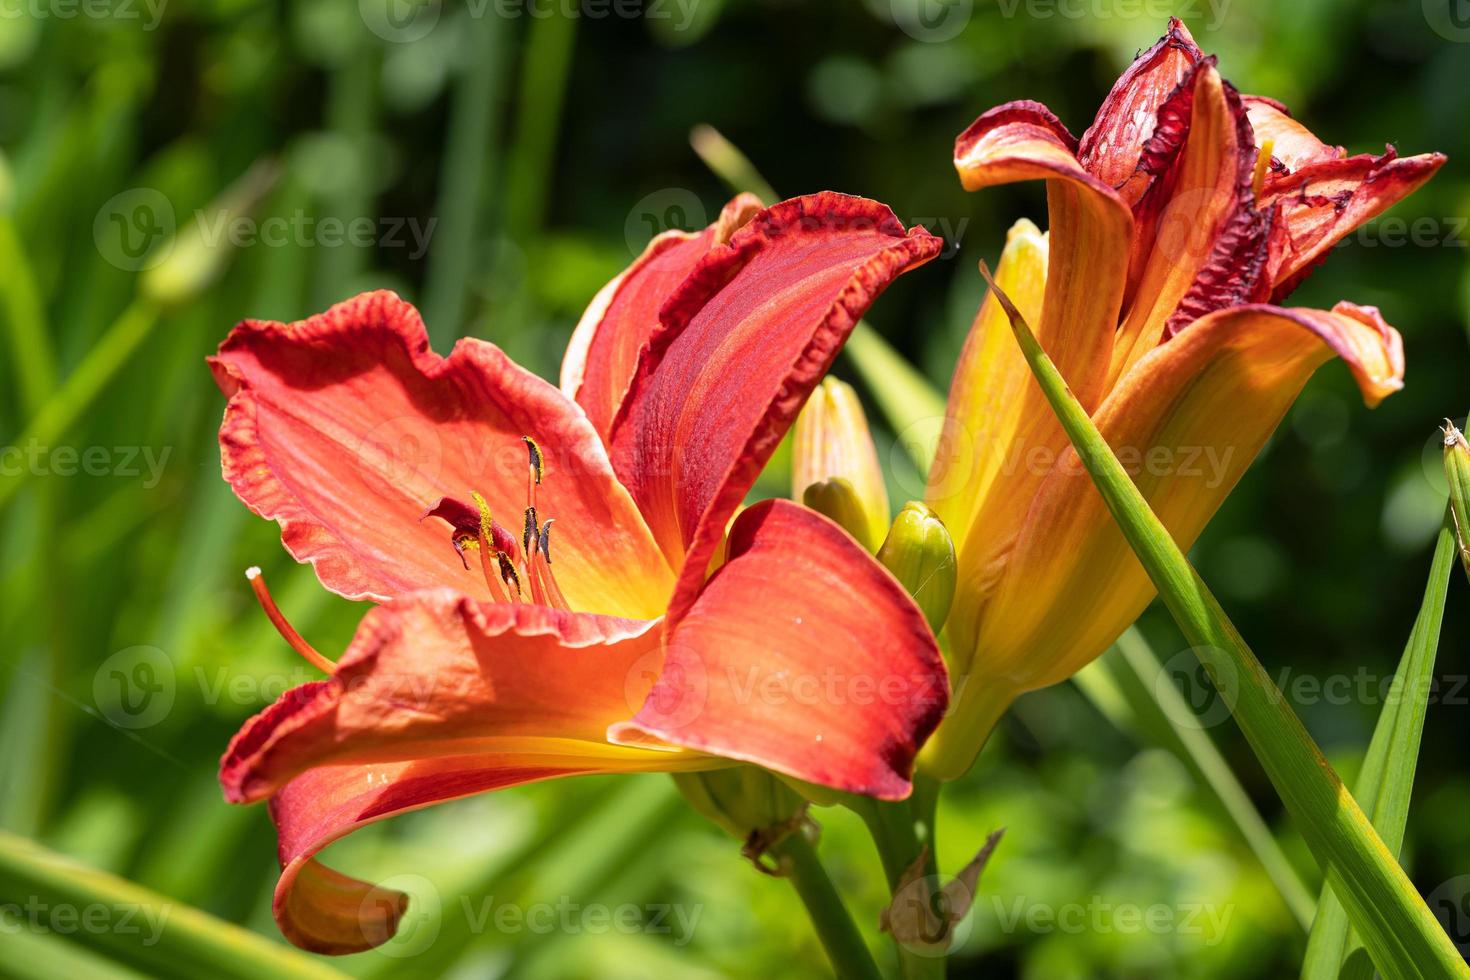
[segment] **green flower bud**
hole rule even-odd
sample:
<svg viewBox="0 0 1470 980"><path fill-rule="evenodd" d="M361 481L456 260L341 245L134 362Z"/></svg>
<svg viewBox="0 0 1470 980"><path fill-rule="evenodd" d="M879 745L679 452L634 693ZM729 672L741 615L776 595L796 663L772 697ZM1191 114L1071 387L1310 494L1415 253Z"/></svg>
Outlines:
<svg viewBox="0 0 1470 980"><path fill-rule="evenodd" d="M694 809L744 843L742 853L763 870L771 870L760 861L764 852L800 826L807 806L807 801L778 777L766 770L752 765L740 764L728 768L672 774L675 784Z"/></svg>
<svg viewBox="0 0 1470 980"><path fill-rule="evenodd" d="M868 513L850 482L840 476L809 484L802 493L802 501L805 506L826 516L842 527L870 552L874 549L870 536L870 523Z"/></svg>
<svg viewBox="0 0 1470 980"><path fill-rule="evenodd" d="M932 510L921 502L909 501L898 515L877 554L878 559L908 591L927 618L932 630L937 634L942 628L951 608L956 585L956 557L952 539L944 524Z"/></svg>

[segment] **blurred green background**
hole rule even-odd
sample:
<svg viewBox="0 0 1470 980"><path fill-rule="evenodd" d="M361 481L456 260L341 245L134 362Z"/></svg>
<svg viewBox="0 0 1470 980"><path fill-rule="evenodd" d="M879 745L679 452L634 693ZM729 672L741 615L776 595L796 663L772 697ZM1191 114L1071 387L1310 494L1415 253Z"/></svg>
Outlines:
<svg viewBox="0 0 1470 980"><path fill-rule="evenodd" d="M281 551L275 526L250 516L221 482L215 436L223 402L202 361L241 317L298 319L365 288L393 287L421 306L441 353L460 335L484 336L548 377L584 304L661 229L704 225L729 195L689 146L696 124L717 125L786 196L828 188L875 197L951 242L943 258L895 285L869 320L941 386L981 294L975 260L994 257L1016 217L1045 218L1042 188L1028 185L963 194L950 167L951 140L978 112L1011 98L1042 99L1079 135L1118 72L1179 13L1240 89L1281 98L1326 141L1356 150L1447 151L1452 161L1427 188L1349 239L1292 299L1296 304L1377 303L1406 338L1407 389L1369 413L1340 364L1324 367L1195 550L1198 566L1342 772L1354 772L1420 599L1443 497L1436 422L1470 409L1466 323L1470 245L1470 32L1445 1L1059 0L817 2L813 0L471 0L412 8L399 0L0 0L0 444L8 448L0 504L0 826L276 939L269 911L276 843L263 807L227 808L214 781L217 757L241 721L308 674L254 605L241 571L262 564L287 615L323 651L341 650L363 608L328 595ZM686 808L664 776L572 780L464 801L369 828L331 849L329 863L410 891L417 901L406 936L384 949L333 963L353 975L560 977L808 975L826 964L789 886L753 873L732 843ZM1071 683L1023 698L968 779L947 791L941 815L941 866L956 869L996 826L1010 829L986 875L952 975L1270 977L1294 974L1305 937L1231 820L1175 755L1113 724ZM1453 584L1404 861L1426 894L1470 868L1465 587ZM883 878L857 819L824 809L824 853L874 944ZM92 935L21 927L0 915L0 974L56 975L55 963L104 975ZM662 929L496 928L497 908L670 906ZM1318 875L1237 730L1227 720L1206 726L1314 893ZM205 249L194 213L248 205L259 236ZM916 494L915 473L875 417L897 502ZM1185 649L1166 616L1151 610L1142 626L1164 662ZM130 713L117 701L117 676L152 685L147 710ZM1139 926L1136 911L1165 906L1165 927ZM781 493L779 461L763 486ZM338 244L328 218L357 238Z"/></svg>

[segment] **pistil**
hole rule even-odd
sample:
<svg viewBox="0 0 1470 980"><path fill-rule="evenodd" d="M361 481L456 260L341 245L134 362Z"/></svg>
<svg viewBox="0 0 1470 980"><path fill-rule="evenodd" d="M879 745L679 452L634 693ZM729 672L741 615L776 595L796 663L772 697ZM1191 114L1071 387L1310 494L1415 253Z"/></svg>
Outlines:
<svg viewBox="0 0 1470 980"><path fill-rule="evenodd" d="M287 620L274 601L267 587L260 568L253 566L246 570L246 576L259 603L272 623L291 648L313 665L328 675L333 675L336 665L311 646Z"/></svg>
<svg viewBox="0 0 1470 980"><path fill-rule="evenodd" d="M1263 189L1265 176L1270 164L1274 147L1274 139L1267 139L1260 146L1252 177L1252 189L1254 197L1259 198Z"/></svg>

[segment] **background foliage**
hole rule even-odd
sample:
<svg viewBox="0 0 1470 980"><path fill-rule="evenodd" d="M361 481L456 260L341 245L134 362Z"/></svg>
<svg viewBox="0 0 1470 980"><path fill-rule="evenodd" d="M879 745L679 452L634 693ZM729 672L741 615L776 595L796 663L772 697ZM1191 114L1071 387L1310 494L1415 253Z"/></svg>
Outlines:
<svg viewBox="0 0 1470 980"><path fill-rule="evenodd" d="M927 1L667 0L642 2L463 0L394 20L379 0L119 0L94 7L67 0L0 0L0 321L0 444L9 448L0 496L0 826L273 937L274 838L263 808L227 808L213 778L218 754L241 720L308 675L254 606L240 571L260 563L296 626L327 652L342 648L362 608L328 595L281 552L275 527L250 516L219 479L215 433L223 403L202 360L242 316L297 319L364 288L391 286L420 304L441 353L461 334L488 338L548 377L585 302L662 227L703 225L729 194L689 147L692 127L716 124L784 195L831 188L878 198L951 241L944 258L894 286L870 320L942 386L981 292L974 261L994 256L1015 217L1045 217L1041 190L1032 185L963 194L949 164L952 137L980 111L1010 98L1040 98L1080 134L1115 75L1176 9L1240 89L1281 98L1323 138L1354 150L1447 151L1452 162L1425 190L1344 243L1293 300L1326 308L1340 298L1379 305L1406 337L1408 388L1369 413L1339 364L1324 368L1199 544L1194 560L1340 770L1355 771L1419 601L1443 501L1436 421L1464 413L1470 204L1470 39L1435 4L1256 0L998 0L931 9ZM333 964L355 975L572 976L791 975L826 965L788 887L752 873L733 845L683 806L665 777L573 780L469 800L365 830L333 848L331 862L410 890L420 907L403 941ZM1116 729L1070 684L1022 698L972 775L945 797L940 865L957 868L996 826L1009 826L954 964L1027 976L1283 976L1295 970L1305 939L1234 826L1173 755ZM1470 869L1470 781L1463 769L1469 619L1453 586L1405 850L1405 866L1426 893ZM825 850L865 929L875 929L883 880L856 819L824 810ZM667 932L495 926L496 909L671 904ZM253 200L252 220L287 219L284 237L200 250L188 231L199 208L209 225L224 195ZM1208 728L1309 883L1316 871L1229 720ZM43 975L44 955L88 948L88 936L4 923L0 973ZM897 503L918 492L911 466L879 426ZM1163 661L1185 648L1166 617L1150 612L1143 625ZM152 691L141 716L117 702L118 676ZM367 226L366 242L334 245L324 218ZM66 453L101 449L107 460L69 476ZM1154 929L1142 915L1159 904L1170 924ZM781 493L779 461L763 486Z"/></svg>

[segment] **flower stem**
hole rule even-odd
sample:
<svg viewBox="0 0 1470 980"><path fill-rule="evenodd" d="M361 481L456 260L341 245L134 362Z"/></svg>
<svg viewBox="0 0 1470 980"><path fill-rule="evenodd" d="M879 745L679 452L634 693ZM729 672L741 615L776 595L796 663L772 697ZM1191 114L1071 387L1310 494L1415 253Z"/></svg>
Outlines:
<svg viewBox="0 0 1470 980"><path fill-rule="evenodd" d="M934 882L938 874L934 843L934 829L939 783L921 773L915 773L911 797L901 801L866 801L854 807L867 825L878 851L891 892L898 892L904 874L923 854L925 858L923 877ZM899 942L900 971L905 980L931 980L945 976L945 960L941 957L910 949Z"/></svg>
<svg viewBox="0 0 1470 980"><path fill-rule="evenodd" d="M772 852L779 857L804 905L837 976L844 979L881 980L881 975L864 940L856 927L811 843L803 832L789 834Z"/></svg>

